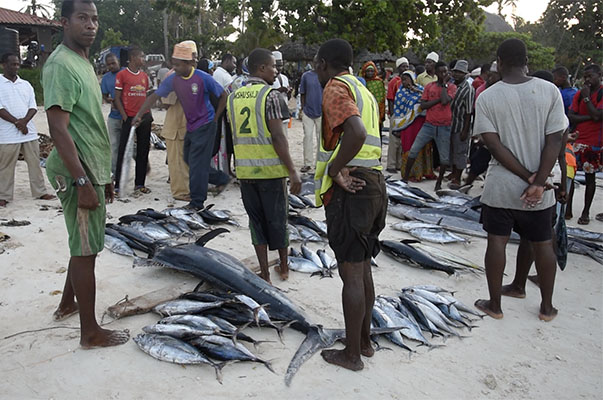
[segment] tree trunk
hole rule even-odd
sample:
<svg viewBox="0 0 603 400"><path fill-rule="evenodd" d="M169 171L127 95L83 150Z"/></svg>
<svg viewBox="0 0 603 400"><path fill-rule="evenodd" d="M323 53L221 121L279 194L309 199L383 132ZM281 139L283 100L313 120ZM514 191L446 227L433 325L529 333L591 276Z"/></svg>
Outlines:
<svg viewBox="0 0 603 400"><path fill-rule="evenodd" d="M169 53L168 32L168 15L167 8L163 10L163 29L164 49L164 55L167 60L169 57Z"/></svg>

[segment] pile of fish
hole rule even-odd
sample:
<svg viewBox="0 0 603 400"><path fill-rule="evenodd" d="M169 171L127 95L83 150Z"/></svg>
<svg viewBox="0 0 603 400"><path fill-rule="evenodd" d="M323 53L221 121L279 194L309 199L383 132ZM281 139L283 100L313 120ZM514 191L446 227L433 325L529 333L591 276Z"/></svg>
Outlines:
<svg viewBox="0 0 603 400"><path fill-rule="evenodd" d="M314 242L323 242L325 237L327 236L327 226L325 221L317 221L297 213L290 213L288 217L289 222L288 226L289 240L293 241Z"/></svg>
<svg viewBox="0 0 603 400"><path fill-rule="evenodd" d="M155 324L143 327L143 332L134 338L140 349L158 360L186 365L208 364L216 370L217 379L221 382L221 369L227 362L244 361L263 363L270 371L274 372L269 361L263 360L246 347L241 341L248 342L256 345L260 343L241 331L250 325L265 326L276 329L280 336L283 328L287 325L274 323L265 308L246 295L230 293L215 290L207 292L191 292L183 294L180 299L168 301L155 307L153 311L163 317Z"/></svg>
<svg viewBox="0 0 603 400"><path fill-rule="evenodd" d="M599 244L599 243L603 242L603 233L590 231L579 228L567 227L567 243L568 251L574 253L589 256L603 266L603 245Z"/></svg>
<svg viewBox="0 0 603 400"><path fill-rule="evenodd" d="M149 259L135 258L134 266L160 266L189 273L221 291L240 294L246 297L210 293L211 297L206 294L190 294L183 301L192 299L195 303L164 304L155 311L166 316L182 315L182 313L197 314L201 313L218 325L216 316L239 327L238 332L222 326L221 330L229 332L226 336L214 329L211 336L223 336L222 345L229 339L228 334L241 340L241 326L252 323L273 327L280 334L284 328L290 327L307 335L289 364L284 381L289 384L302 364L322 349L329 348L338 340L345 338L345 329L327 329L308 321L303 311L280 290L263 280L231 255L205 246L208 241L220 234L228 231L223 228L217 228L205 234L194 243L188 243L171 246L159 246ZM162 360L182 363L190 358L190 364L210 363L202 360L201 356L206 357L197 349L203 344L196 342L195 347L189 343L182 344L182 337L166 335L165 328L148 328L144 334L135 339L144 351ZM400 327L372 328L371 333L375 335L391 333ZM210 360L218 374L222 365ZM167 329L186 331L188 328L172 327ZM254 361L265 362L247 354ZM170 318L169 323L175 325ZM221 357L235 357L223 355ZM182 335L187 336L190 332Z"/></svg>
<svg viewBox="0 0 603 400"><path fill-rule="evenodd" d="M487 234L483 229L479 221L481 215L476 209L480 207L479 197L472 198L459 190L453 190L445 189L437 191L438 200L420 189L409 185L401 181L387 180L386 186L390 204L388 211L391 215L407 221L394 224L392 227L397 230L404 231L421 240L443 244L460 242L465 243L470 240L460 235L465 235L486 238ZM519 236L513 232L511 236L512 241L519 241ZM468 190L471 186L467 186L462 190Z"/></svg>
<svg viewBox="0 0 603 400"><path fill-rule="evenodd" d="M452 275L458 272L463 272L484 273L485 269L469 260L457 255L439 248L427 245L416 240L406 240L400 241L384 240L380 242L381 248L384 252L407 265L416 266L426 269L441 271L446 273Z"/></svg>
<svg viewBox="0 0 603 400"><path fill-rule="evenodd" d="M433 285L417 285L403 288L396 298L382 295L377 296L372 314L372 324L376 327L385 328L402 327L402 329L385 334L386 338L395 344L411 352L415 352L404 340L404 338L414 341L431 348L440 346L429 342L423 333L429 333L433 336L439 336L446 338L450 336L463 337L456 330L466 328L470 331L474 328L472 316L483 317L475 310L465 305L459 300L453 296L453 292Z"/></svg>
<svg viewBox="0 0 603 400"><path fill-rule="evenodd" d="M300 195L291 194L291 192L288 196L289 204L289 206L293 208L293 209L297 209L316 208L315 204L307 197L304 195L298 194Z"/></svg>
<svg viewBox="0 0 603 400"><path fill-rule="evenodd" d="M224 223L238 225L236 221L232 219L227 211L213 210L211 205L199 212L184 208L168 208L160 212L150 209L139 210L136 214L128 214L119 218L120 224L107 224L105 230L105 247L114 253L135 257L134 249L151 255L159 246L174 244L173 240L184 238L192 238L196 236L195 231L212 229L210 225Z"/></svg>
<svg viewBox="0 0 603 400"><path fill-rule="evenodd" d="M291 270L303 273L308 273L312 276L319 275L323 278L326 277L332 277L332 270L337 267L337 261L330 257L324 249L320 249L315 252L313 251L304 244L302 244L300 250L302 251L298 251L293 247L290 248L290 253L288 259L288 265Z"/></svg>

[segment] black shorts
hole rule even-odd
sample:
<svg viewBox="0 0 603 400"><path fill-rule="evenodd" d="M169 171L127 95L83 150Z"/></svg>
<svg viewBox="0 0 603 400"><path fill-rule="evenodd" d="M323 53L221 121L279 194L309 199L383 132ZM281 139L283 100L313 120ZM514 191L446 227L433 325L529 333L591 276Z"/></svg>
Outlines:
<svg viewBox="0 0 603 400"><path fill-rule="evenodd" d="M347 192L334 183L332 196L325 208L327 222L329 246L333 249L338 262L361 262L377 255L380 249L378 236L385 226L388 200L383 176L380 171L363 168L359 168L351 174L366 181L366 185L361 191L354 193Z"/></svg>
<svg viewBox="0 0 603 400"><path fill-rule="evenodd" d="M490 234L501 236L510 236L512 229L516 232L523 238L533 242L539 242L551 240L552 236L551 222L554 218L555 206L543 210L531 211L497 208L492 207L482 204L480 222L482 222L484 230Z"/></svg>
<svg viewBox="0 0 603 400"><path fill-rule="evenodd" d="M249 227L251 232L252 242L255 245L268 245L270 250L275 250L285 248L289 246L287 225L288 223L288 198L285 178L272 179L240 180L240 187L243 204L249 218Z"/></svg>

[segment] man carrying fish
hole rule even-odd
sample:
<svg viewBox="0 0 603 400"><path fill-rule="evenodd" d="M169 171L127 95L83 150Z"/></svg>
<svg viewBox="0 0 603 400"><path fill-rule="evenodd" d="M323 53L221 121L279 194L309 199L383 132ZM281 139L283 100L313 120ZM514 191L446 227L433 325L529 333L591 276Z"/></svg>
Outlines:
<svg viewBox="0 0 603 400"><path fill-rule="evenodd" d="M534 253L536 267L540 281L541 301L539 316L541 320L550 321L558 314L552 303L552 298L556 268L556 257L553 249L551 224L555 202L553 191L546 190L546 181L561 150L562 136L568 125L560 93L552 83L526 76L527 52L525 44L519 39L507 39L497 49L497 67L503 80L481 94L477 101L474 135L479 135L493 157L489 167L482 196L482 221L484 230L489 233L485 261L490 300L476 300L475 306L497 320L503 317L501 306L502 279L506 261L505 256L506 245L513 229L530 242Z"/></svg>
<svg viewBox="0 0 603 400"><path fill-rule="evenodd" d="M225 106L227 95L221 85L214 80L212 76L203 71L196 69L192 50L188 45L181 43L175 45L172 57L172 62L175 73L167 77L153 94L148 97L132 121L133 125L138 126L142 121L142 116L162 97L167 97L171 92L175 92L183 108L187 123L187 132L185 136L183 152L184 160L189 167L189 184L191 200L187 207L196 210L204 209L204 203L207 198L207 192L209 180L210 165L216 130L216 116L221 114ZM212 94L218 98L218 104L215 109L209 99Z"/></svg>
<svg viewBox="0 0 603 400"><path fill-rule="evenodd" d="M325 350L321 354L327 362L352 370L362 370L364 365L359 355L370 357L375 353L370 341L370 327L375 296L370 261L379 251L378 234L384 229L387 207L387 195L380 161L381 153L378 106L374 97L348 70L353 60L352 47L346 40L333 39L324 43L318 51L316 70L320 82L323 87L323 125L315 175L316 205L325 204L328 238L337 260L339 272L343 282L342 300L346 331L346 346L344 350Z"/></svg>
<svg viewBox="0 0 603 400"><path fill-rule="evenodd" d="M103 329L98 325L95 315L95 277L94 272L96 255L103 249L106 213L105 201L113 201L113 186L111 182L111 149L108 134L101 109L102 97L94 69L88 60L89 50L95 39L99 24L96 7L92 0L63 0L61 12L61 21L64 31L63 41L51 55L44 66L43 73L44 102L51 136L55 146L47 160L47 175L61 202L69 236L70 259L68 271L61 301L54 315L55 320L61 320L79 311L81 330L80 344L84 348L112 346L122 344L129 340L128 331L114 331Z"/></svg>
<svg viewBox="0 0 603 400"><path fill-rule="evenodd" d="M300 192L301 180L295 168L289 152L288 140L283 132L282 116L288 114L287 105L277 90L270 89L278 73L275 58L269 50L258 48L251 52L248 58L249 78L246 85L238 89L228 97L227 108L233 135L236 175L240 182L242 200L248 216L253 245L261 268L260 276L270 283L270 275L268 267L268 250L278 250L280 261L278 271L281 279L285 281L288 277L288 263L287 256L288 246L287 215L288 211L286 179L288 175L291 185L290 192L296 194Z"/></svg>

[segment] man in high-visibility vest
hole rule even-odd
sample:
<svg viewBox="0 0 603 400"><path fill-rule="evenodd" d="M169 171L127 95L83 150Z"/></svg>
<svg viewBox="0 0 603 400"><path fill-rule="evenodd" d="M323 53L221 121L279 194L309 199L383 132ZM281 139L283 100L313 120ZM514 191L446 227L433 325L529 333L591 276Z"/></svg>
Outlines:
<svg viewBox="0 0 603 400"><path fill-rule="evenodd" d="M268 267L268 250L278 250L280 263L277 269L282 280L288 279L288 233L287 229L288 207L286 183L286 176L290 179L290 192L296 194L301 190L301 179L296 171L289 153L288 142L283 130L282 120L288 117L288 108L278 91L271 88L277 74L275 58L269 50L258 48L251 52L248 58L248 65L250 76L245 86L239 88L228 97L227 110L233 134L236 174L240 182L242 200L248 216L252 240L261 270L260 276L270 283L270 275Z"/></svg>
<svg viewBox="0 0 603 400"><path fill-rule="evenodd" d="M370 261L379 251L378 236L384 227L387 209L387 198L380 159L381 153L379 122L379 108L373 95L348 71L353 59L352 47L346 40L333 39L324 43L318 51L316 72L323 88L323 117L321 138L315 173L316 205L325 204L329 243L335 254L343 284L342 298L346 333L346 346L344 350L324 350L321 354L327 362L355 371L361 370L364 365L360 356L371 357L374 353L370 339L370 328L374 298L374 291Z"/></svg>

